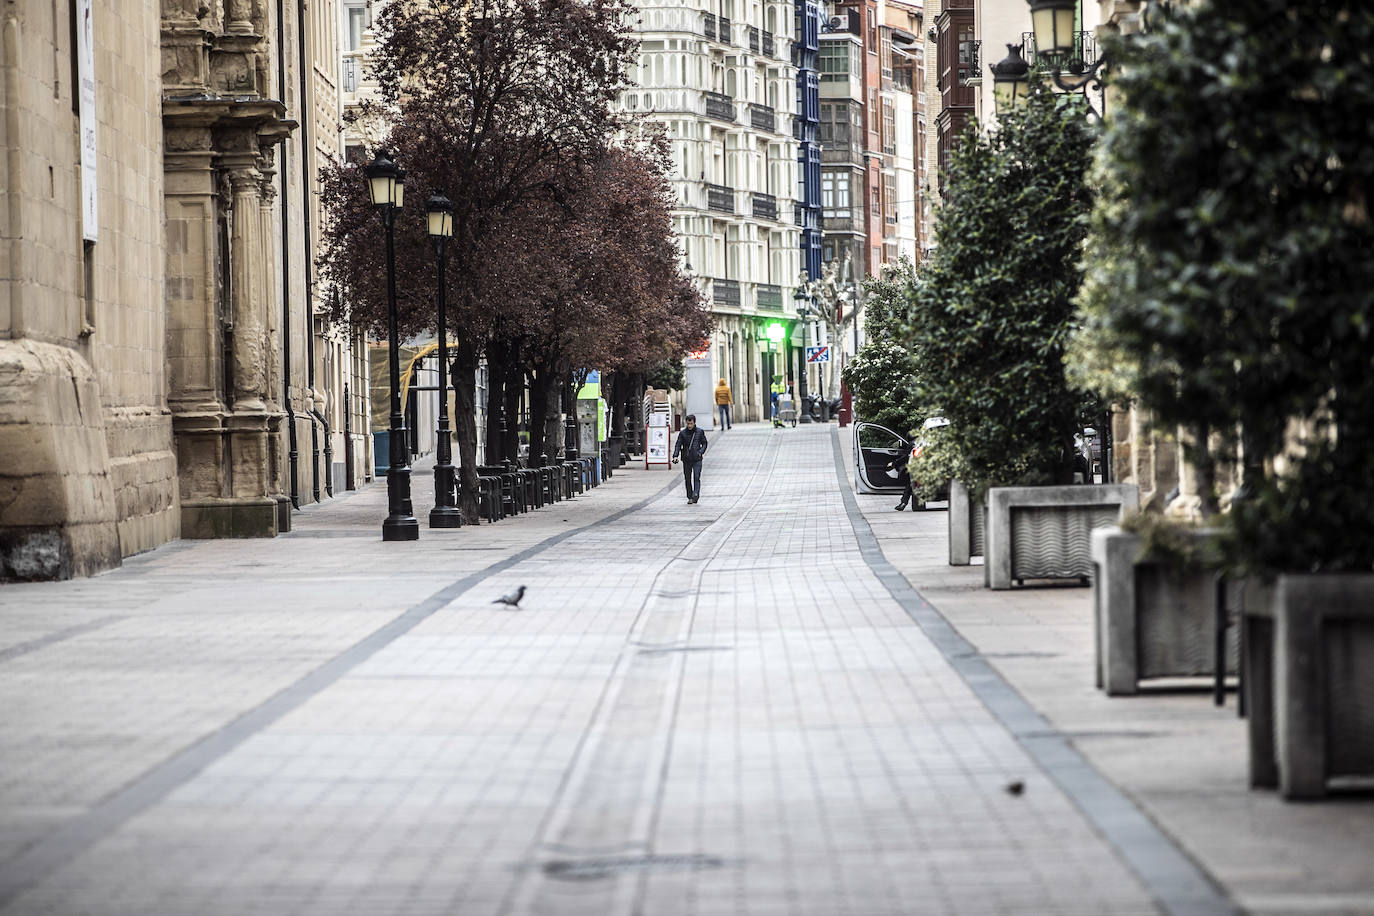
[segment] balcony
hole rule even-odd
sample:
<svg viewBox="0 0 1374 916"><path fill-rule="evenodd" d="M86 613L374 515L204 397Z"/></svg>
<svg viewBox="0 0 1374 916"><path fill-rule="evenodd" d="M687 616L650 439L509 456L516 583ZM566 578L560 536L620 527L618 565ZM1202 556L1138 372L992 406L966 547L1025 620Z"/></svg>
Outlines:
<svg viewBox="0 0 1374 916"><path fill-rule="evenodd" d="M723 16L719 17L719 33L718 40L725 44L732 44L732 25L731 20Z"/></svg>
<svg viewBox="0 0 1374 916"><path fill-rule="evenodd" d="M360 84L361 62L358 56L347 56L342 59L342 88L344 92L351 93L357 91Z"/></svg>
<svg viewBox="0 0 1374 916"><path fill-rule="evenodd" d="M712 278L712 298L713 304L737 309L741 307L741 288L738 281Z"/></svg>
<svg viewBox="0 0 1374 916"><path fill-rule="evenodd" d="M731 96L712 91L704 92L705 100L705 114L710 117L729 122L735 122L734 100Z"/></svg>
<svg viewBox="0 0 1374 916"><path fill-rule="evenodd" d="M734 197L734 189L730 187L707 183L707 203L710 210L731 214L735 214Z"/></svg>
<svg viewBox="0 0 1374 916"><path fill-rule="evenodd" d="M761 44L760 37L761 39L760 31L757 27L749 26L749 48L752 53L759 53Z"/></svg>
<svg viewBox="0 0 1374 916"><path fill-rule="evenodd" d="M778 220L778 207L776 197L769 194L754 192L752 196L752 215L756 218L760 218L774 220Z"/></svg>
<svg viewBox="0 0 1374 916"><path fill-rule="evenodd" d="M717 38L717 17L713 14L708 12L704 14L703 34L709 39L714 40Z"/></svg>
<svg viewBox="0 0 1374 916"><path fill-rule="evenodd" d="M776 130L776 113L773 108L755 103L749 104L750 122L752 128L760 130L766 130L771 132Z"/></svg>
<svg viewBox="0 0 1374 916"><path fill-rule="evenodd" d="M773 34L766 31L762 33L762 40L761 45L762 53L766 56L771 57L775 57L775 40Z"/></svg>
<svg viewBox="0 0 1374 916"><path fill-rule="evenodd" d="M757 287L757 306L760 311L764 310L781 312L783 308L782 288L777 285L759 283Z"/></svg>

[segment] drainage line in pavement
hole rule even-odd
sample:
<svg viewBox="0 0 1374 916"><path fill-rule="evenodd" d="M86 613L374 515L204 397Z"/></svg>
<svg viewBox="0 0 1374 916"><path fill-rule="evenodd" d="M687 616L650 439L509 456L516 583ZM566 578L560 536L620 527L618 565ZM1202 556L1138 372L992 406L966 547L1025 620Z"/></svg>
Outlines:
<svg viewBox="0 0 1374 916"><path fill-rule="evenodd" d="M67 822L0 866L0 909L144 811L153 806L258 733L264 731L351 672L435 613L493 574L509 568L576 535L616 521L643 508L682 484L675 473L665 485L649 496L606 517L550 537L507 558L472 573L444 587L257 706L148 771L122 789Z"/></svg>
<svg viewBox="0 0 1374 916"><path fill-rule="evenodd" d="M1113 846L1158 905L1172 916L1235 916L1239 912L1199 866L1184 853L1142 811L1100 773L1073 747L1067 736L1043 717L954 627L886 558L850 487L837 429L833 431L832 444L839 489L862 556L894 600L903 608L985 706L1039 766Z"/></svg>

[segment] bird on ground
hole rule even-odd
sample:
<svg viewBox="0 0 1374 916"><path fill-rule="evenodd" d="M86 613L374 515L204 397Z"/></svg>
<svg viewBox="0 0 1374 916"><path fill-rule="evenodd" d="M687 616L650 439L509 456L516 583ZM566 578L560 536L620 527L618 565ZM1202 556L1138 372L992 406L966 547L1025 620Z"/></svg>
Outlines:
<svg viewBox="0 0 1374 916"><path fill-rule="evenodd" d="M521 585L514 591L500 597L491 602L495 604L503 604L512 607L518 608L521 601L526 590L526 586Z"/></svg>
<svg viewBox="0 0 1374 916"><path fill-rule="evenodd" d="M1004 790L1009 794L1015 797L1022 795L1025 789L1025 785L1023 781L1018 780L1010 783L1004 786Z"/></svg>

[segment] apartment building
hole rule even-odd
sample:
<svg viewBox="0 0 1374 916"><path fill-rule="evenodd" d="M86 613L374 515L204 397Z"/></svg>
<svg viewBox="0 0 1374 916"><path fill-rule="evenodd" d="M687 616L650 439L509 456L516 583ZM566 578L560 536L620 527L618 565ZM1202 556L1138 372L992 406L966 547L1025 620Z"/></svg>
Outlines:
<svg viewBox="0 0 1374 916"><path fill-rule="evenodd" d="M795 379L801 365L801 339L791 292L803 267L803 242L815 237L807 234L804 171L798 137L805 132L792 49L798 26L805 28L805 6L776 0L696 0L686 5L648 0L640 4L637 32L642 48L635 87L623 93L622 107L663 124L673 148L672 182L679 203L673 218L687 264L709 298L717 321L713 337L689 359L686 407L704 421L713 414L711 396L716 380L724 377L733 389L740 420L766 417L772 373ZM769 341L768 328L775 323L783 326L782 341Z"/></svg>

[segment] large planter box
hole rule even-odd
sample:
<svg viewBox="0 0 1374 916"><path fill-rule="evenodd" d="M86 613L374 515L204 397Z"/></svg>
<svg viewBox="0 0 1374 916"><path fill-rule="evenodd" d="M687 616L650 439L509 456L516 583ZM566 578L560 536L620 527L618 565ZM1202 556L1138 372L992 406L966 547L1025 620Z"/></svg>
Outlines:
<svg viewBox="0 0 1374 916"><path fill-rule="evenodd" d="M985 552L986 576L990 589L1008 589L1026 579L1080 579L1086 584L1092 572L1091 533L1094 529L1118 525L1125 514L1138 508L1138 487L1133 484L1107 484L993 488L989 490Z"/></svg>
<svg viewBox="0 0 1374 916"><path fill-rule="evenodd" d="M1272 587L1257 586L1246 588L1243 651L1245 663L1244 685L1249 719L1252 787L1277 787L1285 799L1312 799L1347 788L1368 790L1374 783L1374 573L1281 575Z"/></svg>
<svg viewBox="0 0 1374 916"><path fill-rule="evenodd" d="M1170 563L1140 559L1142 537L1113 526L1092 531L1093 596L1098 686L1111 696L1136 694L1144 680L1167 678L1215 678L1217 642L1217 594L1215 569L1180 569ZM1227 631L1225 674L1236 674L1239 644L1232 631ZM1197 531L1189 536L1199 538L1215 537L1215 531Z"/></svg>
<svg viewBox="0 0 1374 916"><path fill-rule="evenodd" d="M972 557L984 555L985 508L983 503L973 503L967 488L961 481L953 480L950 485L948 510L949 554L949 565L970 565Z"/></svg>

